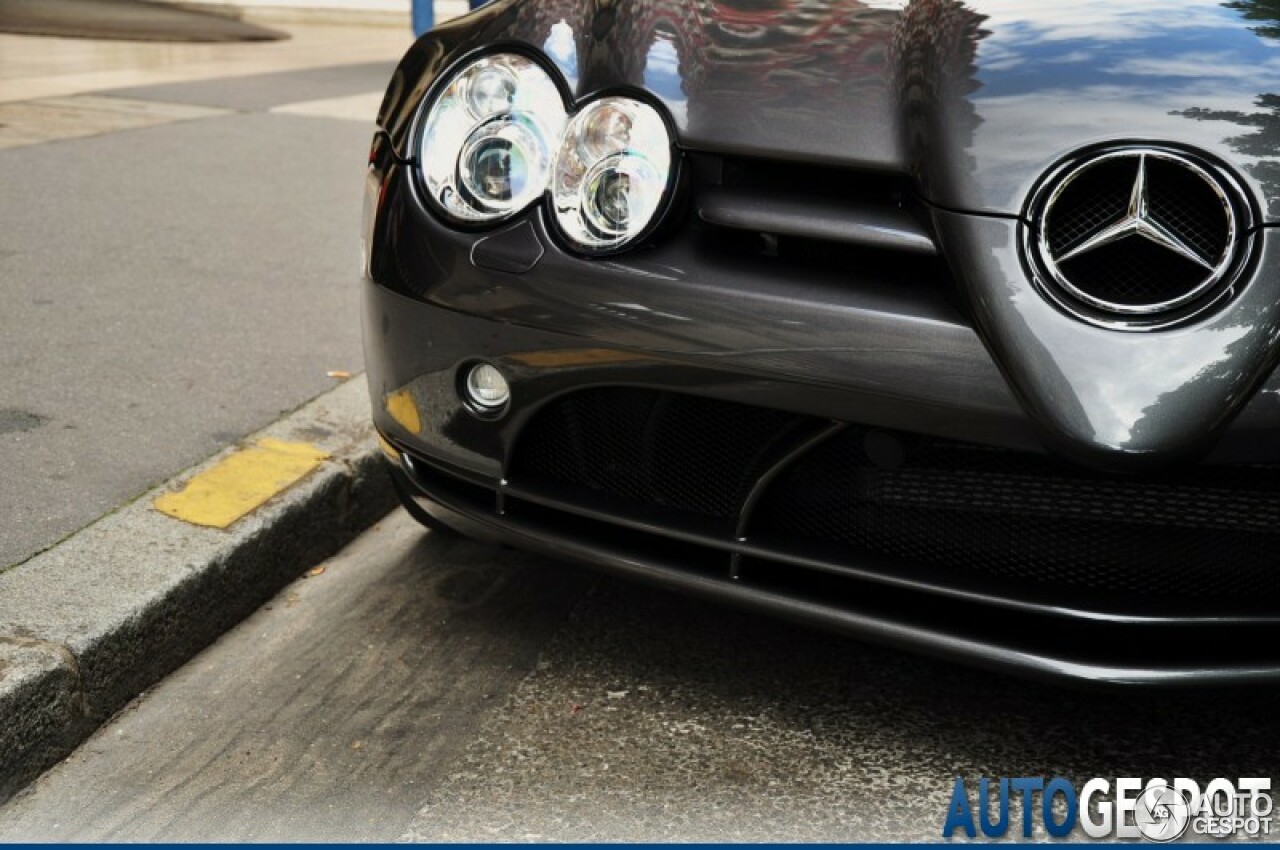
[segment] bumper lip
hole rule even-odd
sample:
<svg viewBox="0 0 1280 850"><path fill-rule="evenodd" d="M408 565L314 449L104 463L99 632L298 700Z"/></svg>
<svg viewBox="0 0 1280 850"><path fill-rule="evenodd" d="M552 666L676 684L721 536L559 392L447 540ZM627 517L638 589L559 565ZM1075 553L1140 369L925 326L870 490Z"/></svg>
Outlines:
<svg viewBox="0 0 1280 850"><path fill-rule="evenodd" d="M1026 622L1087 632L1096 649L1111 646L1118 639L1164 647L1178 646L1180 638L1244 629L1273 628L1280 616L1131 615L1050 605L970 591L948 589L854 566L844 570L842 577L858 583L867 603L859 607L836 605L731 580L726 575L690 568L678 557L662 556L623 540L641 536L725 552L723 541L712 547L707 539L689 530L651 524L480 476L399 448L402 459L391 467L402 490L422 511L467 535L496 539L526 549L604 569L625 576L795 620L897 648L959 661L995 671L1054 681L1126 686L1178 687L1262 684L1280 682L1280 658L1250 663L1219 663L1201 658L1155 665L1106 653L1090 655L1075 641L1059 642L1070 649L1047 648L1027 639ZM510 510L514 502L560 513L579 529L594 525L617 531L616 535L567 534L560 528ZM741 544L742 554L771 560L796 559L766 548ZM985 629L984 624L1002 613L1018 620L1012 628ZM988 616L939 616L939 612L958 613L963 606L984 606ZM911 615L912 602L925 616Z"/></svg>

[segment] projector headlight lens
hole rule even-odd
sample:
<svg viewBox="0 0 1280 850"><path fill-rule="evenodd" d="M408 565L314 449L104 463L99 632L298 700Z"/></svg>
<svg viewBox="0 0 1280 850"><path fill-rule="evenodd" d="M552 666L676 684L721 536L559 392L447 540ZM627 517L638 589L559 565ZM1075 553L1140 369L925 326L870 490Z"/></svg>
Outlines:
<svg viewBox="0 0 1280 850"><path fill-rule="evenodd" d="M446 215L458 221L474 223L493 222L515 214L539 198L548 185L555 148L561 138L568 118L560 91L546 71L534 61L518 54L502 54L478 59L459 70L429 108L420 138L419 158L422 175L432 202Z"/></svg>
<svg viewBox="0 0 1280 850"><path fill-rule="evenodd" d="M569 121L554 165L552 196L555 218L566 237L577 247L591 254L618 249L641 235L650 225L664 202L671 176L672 144L666 125L654 108L643 102L623 97L609 97L591 102Z"/></svg>
<svg viewBox="0 0 1280 850"><path fill-rule="evenodd" d="M545 182L540 185L535 177L540 165L533 157L539 143L536 137L527 127L506 118L497 118L478 128L468 139L461 153L458 170L466 197L475 199L484 207L495 212L507 211L520 206L530 198L539 194Z"/></svg>

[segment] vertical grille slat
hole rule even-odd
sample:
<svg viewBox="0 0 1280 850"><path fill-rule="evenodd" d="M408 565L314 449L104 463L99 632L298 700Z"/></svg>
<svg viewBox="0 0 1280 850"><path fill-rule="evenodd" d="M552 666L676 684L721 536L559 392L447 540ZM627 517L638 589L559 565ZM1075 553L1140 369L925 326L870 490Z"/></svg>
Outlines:
<svg viewBox="0 0 1280 850"><path fill-rule="evenodd" d="M552 404L532 421L521 435L509 477L521 482L542 480L579 486L584 490L720 520L732 529L744 498L794 430L817 420L799 415L685 395L630 388L607 388L574 393Z"/></svg>

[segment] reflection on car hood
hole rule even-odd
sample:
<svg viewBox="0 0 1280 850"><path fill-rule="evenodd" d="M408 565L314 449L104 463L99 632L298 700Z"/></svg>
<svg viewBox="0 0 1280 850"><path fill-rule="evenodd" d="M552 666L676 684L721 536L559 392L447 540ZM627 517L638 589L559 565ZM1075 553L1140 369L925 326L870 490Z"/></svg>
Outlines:
<svg viewBox="0 0 1280 850"><path fill-rule="evenodd" d="M644 87L664 102L677 125L682 143L692 149L793 158L865 168L912 171L930 200L958 209L1017 215L1032 184L1048 165L1080 146L1120 139L1156 139L1194 145L1236 165L1275 219L1280 207L1280 3L1257 0L1164 2L1160 0L833 0L501 0L457 24L458 48L509 39L537 46L560 67L580 96L623 85Z"/></svg>

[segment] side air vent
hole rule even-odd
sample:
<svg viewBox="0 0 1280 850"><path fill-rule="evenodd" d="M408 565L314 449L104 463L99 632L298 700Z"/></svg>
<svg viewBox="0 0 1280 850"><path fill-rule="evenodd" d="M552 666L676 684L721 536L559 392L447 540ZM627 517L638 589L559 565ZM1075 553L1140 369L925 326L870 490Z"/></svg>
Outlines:
<svg viewBox="0 0 1280 850"><path fill-rule="evenodd" d="M691 157L693 208L703 231L723 236L718 248L740 254L754 249L766 257L780 257L793 264L812 264L851 271L893 267L900 278L908 263L916 278L945 279L947 275L926 215L905 175L865 172L810 164L695 153Z"/></svg>
<svg viewBox="0 0 1280 850"><path fill-rule="evenodd" d="M937 254L937 248L931 237L913 216L901 209L890 205L876 205L862 201L843 202L821 197L776 196L762 190L709 188L700 193L697 204L699 217L707 223L723 227L856 245L873 248L927 255Z"/></svg>

